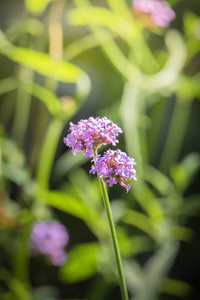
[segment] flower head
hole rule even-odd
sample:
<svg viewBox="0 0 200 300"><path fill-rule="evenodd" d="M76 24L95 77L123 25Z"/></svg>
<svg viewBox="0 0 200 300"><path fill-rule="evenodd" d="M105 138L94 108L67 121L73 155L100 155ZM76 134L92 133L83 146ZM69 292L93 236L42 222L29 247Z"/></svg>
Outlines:
<svg viewBox="0 0 200 300"><path fill-rule="evenodd" d="M156 0L133 0L133 4L134 12L136 16L140 16L144 15L148 16L150 20L149 20L148 24L150 28L150 26L159 27L167 27L175 17L175 13L168 3L164 1Z"/></svg>
<svg viewBox="0 0 200 300"><path fill-rule="evenodd" d="M70 126L69 133L63 140L66 145L72 149L72 153L76 155L76 152L83 151L85 157L92 157L95 149L96 149L102 145L110 144L111 143L114 147L118 142L117 137L119 133L122 133L122 129L105 117L101 118L97 117L97 118L90 117L89 119L80 120L77 125L70 122Z"/></svg>
<svg viewBox="0 0 200 300"><path fill-rule="evenodd" d="M50 222L42 221L37 221L34 225L31 232L30 239L30 245L32 249L35 253L39 253L45 255L50 261L53 265L59 266L64 264L66 260L66 253L64 249L64 248L68 242L69 238L69 236L65 228L62 224L57 221L48 221Z"/></svg>
<svg viewBox="0 0 200 300"><path fill-rule="evenodd" d="M99 155L93 158L92 162L94 162L91 167L90 173L97 173L104 178L104 179L109 185L111 187L118 182L121 186L126 188L127 192L130 190L130 184L126 185L123 183L128 179L132 179L137 180L136 176L136 172L133 166L136 164L135 160L132 158L128 157L126 153L119 150L110 150L110 149L106 152L104 152L103 157Z"/></svg>

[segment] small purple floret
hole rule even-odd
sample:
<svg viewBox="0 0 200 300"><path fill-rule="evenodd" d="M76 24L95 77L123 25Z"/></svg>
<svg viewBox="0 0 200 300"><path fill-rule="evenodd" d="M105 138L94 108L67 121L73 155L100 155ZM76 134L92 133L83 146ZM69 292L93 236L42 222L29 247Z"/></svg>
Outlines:
<svg viewBox="0 0 200 300"><path fill-rule="evenodd" d="M76 155L76 152L83 151L84 157L93 157L94 149L98 148L102 145L112 144L114 147L118 142L117 137L119 133L122 133L122 129L105 117L101 118L97 117L97 118L90 117L89 119L80 120L77 125L70 122L69 134L63 139L64 142L68 147L72 148L72 153Z"/></svg>
<svg viewBox="0 0 200 300"><path fill-rule="evenodd" d="M175 18L175 13L168 3L164 1L156 0L133 0L133 8L137 15L140 14L144 14L149 15L150 18L153 25L161 27L168 27L170 24Z"/></svg>
<svg viewBox="0 0 200 300"><path fill-rule="evenodd" d="M42 221L37 221L34 225L31 232L30 239L30 245L32 249L35 253L39 253L45 255L50 261L53 265L60 266L64 264L66 260L66 253L64 248L67 244L69 239L69 236L65 228L62 224L57 221L48 221L50 222Z"/></svg>
<svg viewBox="0 0 200 300"><path fill-rule="evenodd" d="M111 187L118 182L121 186L126 188L127 192L130 190L130 184L125 185L124 181L129 180L132 178L137 181L136 175L136 171L133 166L136 164L135 160L132 158L128 157L126 153L119 150L110 150L110 149L104 153L103 156L97 155L99 156L94 157L92 161L93 163L91 167L90 173L94 174L96 172L106 180L110 187Z"/></svg>

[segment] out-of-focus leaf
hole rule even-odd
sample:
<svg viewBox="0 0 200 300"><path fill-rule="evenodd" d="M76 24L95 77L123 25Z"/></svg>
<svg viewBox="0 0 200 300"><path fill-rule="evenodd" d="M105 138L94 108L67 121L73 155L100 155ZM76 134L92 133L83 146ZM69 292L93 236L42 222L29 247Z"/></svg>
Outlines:
<svg viewBox="0 0 200 300"><path fill-rule="evenodd" d="M101 45L102 48L106 55L112 63L114 66L125 78L130 79L136 78L139 76L140 72L126 57L121 50L117 44L114 40L109 37L111 37L111 33L105 28L97 26L89 21L91 20L89 18L88 20L87 11L85 8L91 9L91 3L87 0L83 0L81 1L73 0L82 12L87 23L93 33L95 37ZM115 55L112 54L115 53Z"/></svg>
<svg viewBox="0 0 200 300"><path fill-rule="evenodd" d="M194 237L194 233L193 230L190 229L182 226L174 226L172 229L172 237L178 240L187 242L191 240L192 237Z"/></svg>
<svg viewBox="0 0 200 300"><path fill-rule="evenodd" d="M29 49L20 47L13 46L10 42L7 41L1 30L0 32L0 51L9 58L17 63L21 64L32 69L37 72L45 76L54 78L54 79L66 82L70 82L75 83L83 78L87 76L81 69L74 65L70 63L63 61L56 61L52 59L49 55Z"/></svg>
<svg viewBox="0 0 200 300"><path fill-rule="evenodd" d="M183 192L186 190L193 177L194 177L200 166L200 157L198 153L191 153L184 158L180 164L172 166L170 172L173 180L175 184L178 188L180 190Z"/></svg>
<svg viewBox="0 0 200 300"><path fill-rule="evenodd" d="M10 25L6 30L6 34L8 37L10 42L11 41L16 40L20 35L23 31L23 33L28 33L34 36L40 36L44 33L45 27L45 26L42 22L35 18L20 18Z"/></svg>
<svg viewBox="0 0 200 300"><path fill-rule="evenodd" d="M117 2L114 0L107 0L108 3L113 12L118 13L116 14L122 15L127 17L132 18L132 17L129 6L128 5L126 2L127 1L122 0L118 0Z"/></svg>
<svg viewBox="0 0 200 300"><path fill-rule="evenodd" d="M164 196L168 194L173 191L174 187L172 183L169 178L162 173L158 170L148 165L145 172L144 173L145 179L155 187L160 193L160 194Z"/></svg>
<svg viewBox="0 0 200 300"><path fill-rule="evenodd" d="M30 180L30 174L26 167L24 154L22 152L17 146L15 143L5 138L1 138L2 144L2 162L1 166L2 170L2 176L7 179L10 180L19 185L27 185Z"/></svg>
<svg viewBox="0 0 200 300"><path fill-rule="evenodd" d="M150 218L139 212L131 210L126 210L125 214L122 219L122 221L126 223L134 226L140 229L146 233L154 239L156 238L156 234L153 226L152 225Z"/></svg>
<svg viewBox="0 0 200 300"><path fill-rule="evenodd" d="M70 181L73 185L73 189L75 189L78 193L79 197L85 205L89 208L93 210L98 210L102 208L103 203L99 185L98 180L94 181L95 180L91 181L91 177L81 169L77 169L76 171L72 172L69 173L68 177Z"/></svg>
<svg viewBox="0 0 200 300"><path fill-rule="evenodd" d="M140 253L148 252L148 251L152 250L152 243L149 237L145 236L136 236L132 237L124 236L124 238L122 237L119 238L119 241L120 252L123 257L128 257L139 254ZM119 235L117 236L119 237Z"/></svg>
<svg viewBox="0 0 200 300"><path fill-rule="evenodd" d="M185 199L184 200L181 205L180 209L180 213L181 215L190 216L198 216L200 213L200 194L198 194L189 197Z"/></svg>
<svg viewBox="0 0 200 300"><path fill-rule="evenodd" d="M187 62L190 62L193 58L199 51L200 49L199 36L200 24L200 20L199 16L196 15L190 11L186 11L188 12L185 12L183 17L184 33L186 39L185 43L187 47Z"/></svg>
<svg viewBox="0 0 200 300"><path fill-rule="evenodd" d="M61 131L63 127L63 122L62 122L58 119L53 119L52 121L47 129L46 135L44 141L38 165L37 176L36 174L37 183L43 188L47 188L49 183L50 174L54 158L54 157Z"/></svg>
<svg viewBox="0 0 200 300"><path fill-rule="evenodd" d="M175 258L178 248L179 243L173 240L166 240L162 245L156 253L149 259L144 268L145 279L144 286L145 287L141 292L136 299L137 300L153 300L157 299L157 296L159 292L158 289L159 287L162 283L172 264Z"/></svg>
<svg viewBox="0 0 200 300"><path fill-rule="evenodd" d="M138 263L132 260L133 261L125 261L123 262L124 270L125 275L127 284L130 291L134 294L134 298L139 294L141 293L139 292L145 288L144 283L145 278L144 277L144 273L142 269Z"/></svg>
<svg viewBox="0 0 200 300"><path fill-rule="evenodd" d="M141 147L141 143L139 131L138 126L138 122L139 114L141 110L141 97L139 89L134 85L131 83L127 83L124 89L124 93L122 99L120 111L123 125L126 145L126 149L127 149L129 155L135 159L137 163L137 170L138 178L142 178L144 158L142 154L143 154Z"/></svg>
<svg viewBox="0 0 200 300"><path fill-rule="evenodd" d="M170 171L170 167L176 163L178 161L183 144L185 134L191 113L192 105L191 101L182 101L182 99L178 98L177 97L173 110L173 112L169 127L163 148L162 154L160 159L159 168L161 170L164 172L168 173ZM171 148L173 144L173 151L171 151Z"/></svg>
<svg viewBox="0 0 200 300"><path fill-rule="evenodd" d="M9 288L12 293L12 295L10 292L10 294L12 298L8 298L8 299L25 300L32 300L32 299L29 288L28 286L22 283L12 276L9 272L9 271L3 268L1 268L0 273L0 279L6 283L9 287Z"/></svg>
<svg viewBox="0 0 200 300"><path fill-rule="evenodd" d="M149 188L148 185L143 184L135 188L135 196L137 200L145 211L146 211L151 218L154 223L158 222L163 219L163 210L159 200L154 194L152 190L152 189Z"/></svg>
<svg viewBox="0 0 200 300"><path fill-rule="evenodd" d="M115 35L119 36L123 39L134 49L133 51L136 58L135 63L137 61L143 65L143 69L147 70L148 73L153 73L160 69L158 63L145 42L139 28L134 23L130 11L124 2L119 3L115 4L114 1L108 1L113 11L100 7L92 7L88 1L86 0L83 5L77 1L75 1L79 8L69 11L69 22L73 25L89 25L93 32L95 36L104 50L107 48L108 49L104 52L108 53L109 48L113 48L114 44L113 42L107 47L104 42L109 41L109 35L104 31L97 30L98 27L103 29L103 27L112 31ZM125 61L120 53L118 49L118 55L120 59ZM110 56L108 57L112 60ZM117 50L117 47L114 48Z"/></svg>
<svg viewBox="0 0 200 300"><path fill-rule="evenodd" d="M17 88L18 84L16 78L15 78L13 76L0 80L0 95L5 94L3 93L7 93Z"/></svg>
<svg viewBox="0 0 200 300"><path fill-rule="evenodd" d="M54 169L55 181L58 180L58 183L67 173L68 172L74 168L79 167L80 165L89 161L89 158L85 158L81 152L80 154L80 152L75 155L72 155L71 151L68 151L64 154L56 161Z"/></svg>
<svg viewBox="0 0 200 300"><path fill-rule="evenodd" d="M169 57L165 65L160 72L156 73L155 75L147 76L147 77L143 79L143 86L150 90L160 89L158 90L162 91L163 88L170 88L177 78L181 71L184 66L186 59L186 48L183 40L182 37L179 32L174 30L170 30L166 35L166 40L165 40L169 53Z"/></svg>
<svg viewBox="0 0 200 300"><path fill-rule="evenodd" d="M99 46L100 45L99 41L95 40L93 34L89 34L87 35L82 37L77 40L74 41L70 44L65 47L64 52L64 57L68 60L70 60L75 57L82 54L83 52ZM113 37L114 36L110 36L109 39L112 39Z"/></svg>
<svg viewBox="0 0 200 300"><path fill-rule="evenodd" d="M184 20L184 32L186 37L190 36L194 36L195 33L197 33L197 30L200 25L200 20L197 15L196 15L190 11L187 11L184 15L183 22Z"/></svg>
<svg viewBox="0 0 200 300"><path fill-rule="evenodd" d="M72 195L71 194L58 191L40 191L38 194L38 200L47 204L70 214L84 221L85 223L96 236L101 238L109 236L109 230L107 222L105 218L101 216L101 214L97 211L93 210L85 205L79 199Z"/></svg>
<svg viewBox="0 0 200 300"><path fill-rule="evenodd" d="M15 278L20 281L20 282L25 284L27 283L28 275L28 269L29 259L30 253L29 240L30 231L26 223L26 227L25 225L24 230L21 230L20 234L20 238L18 241L17 248L16 246L15 252L13 256L14 274ZM21 217L20 220L21 222Z"/></svg>
<svg viewBox="0 0 200 300"><path fill-rule="evenodd" d="M81 70L77 67L67 62L61 61L55 61L50 58L47 54L34 51L29 49L16 47L12 47L11 51L9 51L8 56L11 59L18 63L26 66L43 75L52 77L54 79L62 81L75 82L83 75Z"/></svg>
<svg viewBox="0 0 200 300"><path fill-rule="evenodd" d="M12 164L4 163L3 162L2 167L3 176L8 179L14 182L19 185L22 185L26 183L30 179L30 175L26 169L21 166L16 165Z"/></svg>
<svg viewBox="0 0 200 300"><path fill-rule="evenodd" d="M185 297L191 293L193 289L193 287L189 284L185 282L175 279L169 278L165 278L161 289L162 293L168 294L180 297Z"/></svg>
<svg viewBox="0 0 200 300"><path fill-rule="evenodd" d="M87 279L93 275L94 275L97 270L98 256L99 258L100 252L100 247L98 243L94 242L93 243L83 244L79 245L75 247L69 252L68 259L66 263L60 270L60 275L63 281L72 282L70 283L81 281Z"/></svg>
<svg viewBox="0 0 200 300"><path fill-rule="evenodd" d="M197 73L197 74L191 77L186 76L184 75L178 77L176 85L177 84L176 90L178 97L186 101L190 101L190 99L194 98L195 95L199 100L200 98L200 87L199 83L200 79L200 73Z"/></svg>
<svg viewBox="0 0 200 300"><path fill-rule="evenodd" d="M57 117L65 120L71 116L72 116L76 109L76 105L74 101L70 98L71 99L66 99L66 102L68 101L68 104L66 103L66 110L65 108L61 101L56 95L46 88L39 85L35 83L33 83L29 86L27 85L23 85L23 88L34 96L36 97L44 103L47 107L50 113L56 116Z"/></svg>
<svg viewBox="0 0 200 300"><path fill-rule="evenodd" d="M77 199L69 194L58 191L52 191L46 192L44 191L39 193L38 197L39 201L43 202L49 205L68 213L83 220L87 221L90 217L90 211Z"/></svg>
<svg viewBox="0 0 200 300"><path fill-rule="evenodd" d="M39 13L43 12L49 3L50 2L54 0L25 0L25 2L27 10L31 12L32 13L38 14Z"/></svg>
<svg viewBox="0 0 200 300"><path fill-rule="evenodd" d="M57 300L58 298L58 292L56 288L57 287L51 286L41 286L43 287L38 287L32 290L33 299L31 300Z"/></svg>
<svg viewBox="0 0 200 300"><path fill-rule="evenodd" d="M126 19L117 14L113 13L112 11L102 7L88 7L79 9L81 8L71 10L68 14L68 21L73 25L87 25L88 21L93 24L103 26L109 29L117 34L124 35L130 35L134 36L134 30L132 24Z"/></svg>

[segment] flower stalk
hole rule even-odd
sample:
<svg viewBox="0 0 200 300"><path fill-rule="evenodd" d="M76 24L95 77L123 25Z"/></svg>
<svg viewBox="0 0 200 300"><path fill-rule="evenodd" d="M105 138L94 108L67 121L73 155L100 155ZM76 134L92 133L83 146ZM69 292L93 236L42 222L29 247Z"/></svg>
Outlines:
<svg viewBox="0 0 200 300"><path fill-rule="evenodd" d="M104 180L104 179L97 174L103 198L104 205L106 210L111 236L116 261L119 278L120 285L122 297L123 300L128 300L128 296L126 284L122 264L120 252L117 237L115 227L113 219L110 205L109 200L109 198ZM95 156L97 156L97 150L95 150L94 155Z"/></svg>

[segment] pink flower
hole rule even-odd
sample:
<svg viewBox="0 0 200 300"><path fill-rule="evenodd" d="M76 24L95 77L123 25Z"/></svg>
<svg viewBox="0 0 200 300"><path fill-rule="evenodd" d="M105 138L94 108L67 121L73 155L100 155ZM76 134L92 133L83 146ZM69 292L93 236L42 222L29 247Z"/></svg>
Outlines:
<svg viewBox="0 0 200 300"><path fill-rule="evenodd" d="M175 19L175 13L168 3L164 1L156 0L133 0L133 6L135 14L136 17L142 15L147 15L150 19L147 25L149 27L153 26L156 27L167 27L170 25L171 21Z"/></svg>
<svg viewBox="0 0 200 300"><path fill-rule="evenodd" d="M117 137L119 133L122 133L122 129L105 117L101 118L95 118L91 117L88 119L80 120L77 125L76 125L71 122L70 125L69 133L63 140L68 147L72 148L72 153L75 154L81 150L86 158L88 156L93 158L94 150L98 148L102 145L110 144L111 143L114 147L118 142Z"/></svg>
<svg viewBox="0 0 200 300"><path fill-rule="evenodd" d="M132 158L128 157L126 153L119 150L110 150L110 149L106 152L104 152L103 156L97 155L99 156L94 157L92 161L95 164L92 164L91 168L90 173L94 174L97 173L104 178L104 179L109 185L111 187L118 182L121 186L126 188L127 192L130 190L130 184L125 185L124 180L125 182L128 178L129 180L132 178L135 180L137 180L136 176L136 172L133 166L136 164L135 160Z"/></svg>
<svg viewBox="0 0 200 300"><path fill-rule="evenodd" d="M47 222L45 221L36 221L32 229L30 237L30 245L32 249L35 253L39 253L44 255L44 256L48 257L49 260L53 265L60 266L64 264L66 260L66 254L65 249L64 249L68 242L69 238L69 236L65 228L62 224L55 220Z"/></svg>

